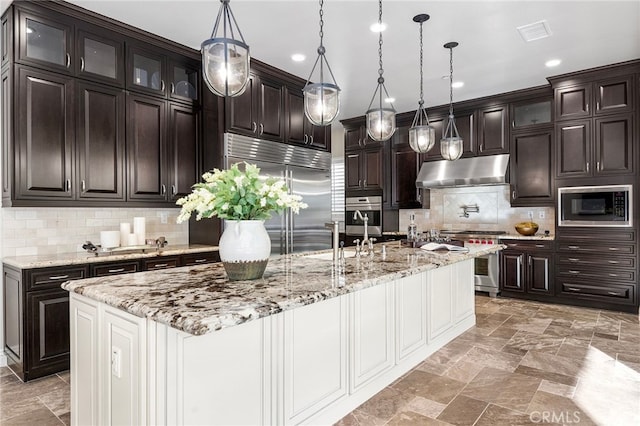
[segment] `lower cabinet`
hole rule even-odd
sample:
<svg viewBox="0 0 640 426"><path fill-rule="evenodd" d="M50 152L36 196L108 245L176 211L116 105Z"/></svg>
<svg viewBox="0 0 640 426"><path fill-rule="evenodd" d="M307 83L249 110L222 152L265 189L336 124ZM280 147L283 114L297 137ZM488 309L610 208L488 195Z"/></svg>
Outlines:
<svg viewBox="0 0 640 426"><path fill-rule="evenodd" d="M508 247L500 255L500 290L503 295L541 300L548 300L554 297L554 289L552 275L554 270L553 241L506 240L500 241Z"/></svg>
<svg viewBox="0 0 640 426"><path fill-rule="evenodd" d="M72 424L214 424L237 425L300 424L333 424L474 324L473 259L406 277L199 336L191 335L152 320L139 318L77 294L71 293L72 400Z"/></svg>

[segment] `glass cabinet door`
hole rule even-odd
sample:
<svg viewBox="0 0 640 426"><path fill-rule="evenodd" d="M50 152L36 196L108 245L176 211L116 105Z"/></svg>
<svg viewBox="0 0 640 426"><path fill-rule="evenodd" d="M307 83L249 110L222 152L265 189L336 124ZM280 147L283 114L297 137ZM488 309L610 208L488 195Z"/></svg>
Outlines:
<svg viewBox="0 0 640 426"><path fill-rule="evenodd" d="M127 86L132 89L151 93L164 95L166 92L165 71L166 67L166 61L163 55L150 52L135 48L129 48L129 60L127 82Z"/></svg>
<svg viewBox="0 0 640 426"><path fill-rule="evenodd" d="M55 69L61 72L68 73L72 72L71 54L72 38L72 26L65 24L62 20L58 21L33 15L20 11L19 16L19 59L23 62L32 63L41 65L46 64L49 69Z"/></svg>
<svg viewBox="0 0 640 426"><path fill-rule="evenodd" d="M124 79L124 66L123 43L118 40L99 36L82 31L78 31L77 68L78 75L82 75L88 78L104 81L114 84L123 85Z"/></svg>
<svg viewBox="0 0 640 426"><path fill-rule="evenodd" d="M194 101L198 99L198 78L199 76L197 67L188 67L178 64L170 64L170 89L169 93L172 98L177 98L181 100L185 100Z"/></svg>
<svg viewBox="0 0 640 426"><path fill-rule="evenodd" d="M551 121L551 100L544 100L540 101L531 101L524 103L520 103L513 106L513 112L512 128L518 128L550 123Z"/></svg>

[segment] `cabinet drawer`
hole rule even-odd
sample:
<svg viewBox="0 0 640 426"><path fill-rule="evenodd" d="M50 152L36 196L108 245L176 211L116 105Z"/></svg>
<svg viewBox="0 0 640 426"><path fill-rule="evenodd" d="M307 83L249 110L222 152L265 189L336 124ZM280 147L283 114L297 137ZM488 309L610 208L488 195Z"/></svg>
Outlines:
<svg viewBox="0 0 640 426"><path fill-rule="evenodd" d="M139 272L140 268L139 262L135 261L131 261L133 262L116 263L93 265L91 267L91 276L104 276L122 274Z"/></svg>
<svg viewBox="0 0 640 426"><path fill-rule="evenodd" d="M615 284L622 281L625 282L635 282L636 274L634 269L604 268L591 268L580 265L564 266L564 265L558 268L558 276L565 279L579 279L594 280L604 285Z"/></svg>
<svg viewBox="0 0 640 426"><path fill-rule="evenodd" d="M633 304L635 299L635 285L600 286L565 280L558 280L558 288L561 295L568 296L590 300L597 300L612 303Z"/></svg>
<svg viewBox="0 0 640 426"><path fill-rule="evenodd" d="M631 244L620 244L616 242L611 242L591 243L578 241L576 242L559 241L557 247L558 252L573 253L591 253L601 255L635 255L636 251L635 245Z"/></svg>
<svg viewBox="0 0 640 426"><path fill-rule="evenodd" d="M593 267L604 267L627 268L636 268L636 261L635 257L619 256L598 256L586 254L576 253L574 254L562 254L558 256L559 265L562 265L571 268L577 265L581 265Z"/></svg>
<svg viewBox="0 0 640 426"><path fill-rule="evenodd" d="M219 262L220 260L219 254L216 250L215 252L207 252L190 254L182 255L182 259L181 266L189 266L201 264Z"/></svg>
<svg viewBox="0 0 640 426"><path fill-rule="evenodd" d="M179 265L179 261L178 257L161 257L163 258L148 260L143 260L143 270L147 271L148 270L154 270L161 269L174 268Z"/></svg>
<svg viewBox="0 0 640 426"><path fill-rule="evenodd" d="M502 244L506 245L508 249L515 249L528 251L541 250L552 250L554 242L550 240L541 241L533 240L527 240L501 239L499 242Z"/></svg>
<svg viewBox="0 0 640 426"><path fill-rule="evenodd" d="M49 268L37 269L29 271L29 277L27 281L26 291L45 289L59 287L61 283L71 280L81 279L88 277L88 267L80 267L74 268L64 267L62 268Z"/></svg>
<svg viewBox="0 0 640 426"><path fill-rule="evenodd" d="M634 243L636 240L636 233L634 229L606 228L578 229L571 229L564 227L559 227L557 233L557 240L562 242L601 243L601 241L614 241L617 243Z"/></svg>

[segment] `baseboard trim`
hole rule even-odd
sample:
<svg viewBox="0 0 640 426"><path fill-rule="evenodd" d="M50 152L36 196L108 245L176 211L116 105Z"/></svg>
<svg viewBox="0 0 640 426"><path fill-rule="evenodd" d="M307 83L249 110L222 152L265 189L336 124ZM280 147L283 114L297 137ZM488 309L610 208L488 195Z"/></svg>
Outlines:
<svg viewBox="0 0 640 426"><path fill-rule="evenodd" d="M4 352L0 352L0 367L5 367L8 365L7 362L7 357L5 353Z"/></svg>

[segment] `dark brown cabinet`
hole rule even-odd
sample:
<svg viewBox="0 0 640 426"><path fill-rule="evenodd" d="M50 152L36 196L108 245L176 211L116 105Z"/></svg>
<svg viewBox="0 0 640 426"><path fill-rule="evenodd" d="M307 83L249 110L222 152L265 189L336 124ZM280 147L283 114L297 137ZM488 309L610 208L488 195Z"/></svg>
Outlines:
<svg viewBox="0 0 640 426"><path fill-rule="evenodd" d="M167 149L168 164L167 168L168 180L170 184L170 191L168 195L168 201L174 201L190 193L194 184L200 180L199 171L197 166L199 158L198 148L200 137L200 113L191 106L169 103L169 137Z"/></svg>
<svg viewBox="0 0 640 426"><path fill-rule="evenodd" d="M239 96L226 98L227 129L236 133L280 142L284 142L284 93L285 89L284 84L264 75L252 74L246 88L245 92Z"/></svg>
<svg viewBox="0 0 640 426"><path fill-rule="evenodd" d="M5 338L5 351L7 355L9 367L24 381L69 369L69 297L68 292L60 288L60 284L68 280L88 277L88 270L87 266L57 267L27 270L19 270L4 264L4 274Z"/></svg>
<svg viewBox="0 0 640 426"><path fill-rule="evenodd" d="M552 206L554 202L554 179L553 164L554 154L553 127L548 127L544 129L513 132L511 137L510 160L511 206L538 206L547 205Z"/></svg>
<svg viewBox="0 0 640 426"><path fill-rule="evenodd" d="M622 76L608 79L604 78L594 82L589 82L563 87L556 87L555 92L555 112L556 120L574 119L616 113L614 114L629 112L634 109L634 83L633 76Z"/></svg>
<svg viewBox="0 0 640 426"><path fill-rule="evenodd" d="M125 68L124 39L112 32L85 24L76 30L76 42L74 59L75 74L81 78L93 80L115 86L119 87L123 87L125 82Z"/></svg>
<svg viewBox="0 0 640 426"><path fill-rule="evenodd" d="M345 127L345 150L351 150L365 148L367 147L372 148L377 147L383 144L370 138L367 132L366 127L363 122L362 124L350 127Z"/></svg>
<svg viewBox="0 0 640 426"><path fill-rule="evenodd" d="M435 130L435 143L433 147L426 153L420 155L420 161L429 161L442 160L443 158L441 154L440 143L443 136L443 133L446 128L448 118L441 114L436 114L432 113L429 117L429 123ZM407 138L407 144L408 142L408 136Z"/></svg>
<svg viewBox="0 0 640 426"><path fill-rule="evenodd" d="M298 144L323 150L330 151L330 134L331 126L315 126L309 121L304 113L304 97L300 88L293 88L287 87L285 95L285 104L286 142L292 144Z"/></svg>
<svg viewBox="0 0 640 426"><path fill-rule="evenodd" d="M541 300L546 300L554 296L553 283L553 241L537 241L505 240L500 241L508 247L500 255L500 289L503 295Z"/></svg>
<svg viewBox="0 0 640 426"><path fill-rule="evenodd" d="M166 56L159 52L135 45L130 45L127 51L127 73L126 84L128 89L162 97L167 96L167 60Z"/></svg>
<svg viewBox="0 0 640 426"><path fill-rule="evenodd" d="M598 118L556 123L557 159L557 167L556 174L558 178L622 175L634 174L635 170L633 154L633 118L631 114L621 114Z"/></svg>
<svg viewBox="0 0 640 426"><path fill-rule="evenodd" d="M373 191L379 193L383 190L383 147L369 149L365 149L346 153L345 162L345 176L347 195L356 191Z"/></svg>
<svg viewBox="0 0 640 426"><path fill-rule="evenodd" d="M482 108L477 111L478 123L477 139L478 151L477 155L488 155L509 153L508 122L508 107L504 105L499 105Z"/></svg>
<svg viewBox="0 0 640 426"><path fill-rule="evenodd" d="M398 127L392 138L390 152L391 169L390 184L391 208L412 208L421 207L418 197L418 191L416 187L416 179L421 163L419 154L412 150L408 143L408 135L409 125Z"/></svg>
<svg viewBox="0 0 640 426"><path fill-rule="evenodd" d="M556 282L556 295L562 302L599 308L620 310L634 313L638 312L637 275L637 239L636 230L574 228L574 229L558 228L556 247L558 259L555 278Z"/></svg>
<svg viewBox="0 0 640 426"><path fill-rule="evenodd" d="M124 171L125 159L125 93L120 89L83 82L77 82L77 128L76 147L78 176L76 180L77 196L82 199L100 199L125 200L125 175Z"/></svg>
<svg viewBox="0 0 640 426"><path fill-rule="evenodd" d="M66 76L19 66L16 68L17 78L17 91L14 104L18 117L15 130L15 166L17 180L14 184L17 197L25 199L33 198L40 199L73 199L74 161L74 143L75 135L73 78Z"/></svg>

